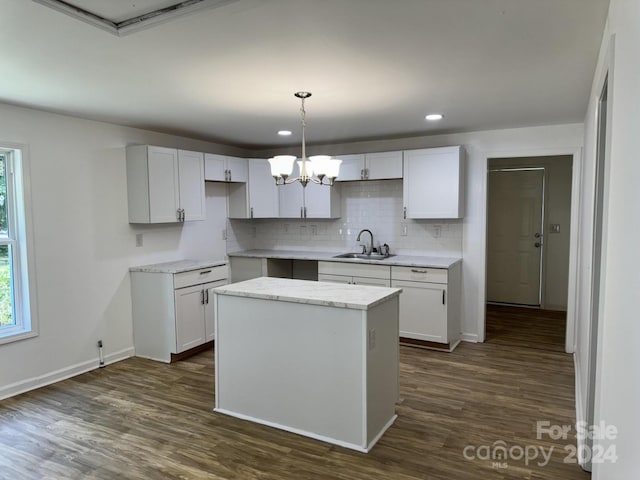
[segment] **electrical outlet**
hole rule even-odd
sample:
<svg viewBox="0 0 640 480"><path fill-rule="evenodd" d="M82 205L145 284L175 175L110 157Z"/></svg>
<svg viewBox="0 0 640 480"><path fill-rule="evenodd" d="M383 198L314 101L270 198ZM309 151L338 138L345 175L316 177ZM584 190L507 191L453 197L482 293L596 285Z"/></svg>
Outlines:
<svg viewBox="0 0 640 480"><path fill-rule="evenodd" d="M404 223L402 224L401 225L401 231L400 235L403 236L407 236L408 234L408 225Z"/></svg>
<svg viewBox="0 0 640 480"><path fill-rule="evenodd" d="M136 242L136 247L142 247L143 245L143 234L141 233L138 234L137 233L135 238Z"/></svg>
<svg viewBox="0 0 640 480"><path fill-rule="evenodd" d="M441 236L441 231L442 227L439 225L435 225L433 228L433 234L434 238L440 238Z"/></svg>

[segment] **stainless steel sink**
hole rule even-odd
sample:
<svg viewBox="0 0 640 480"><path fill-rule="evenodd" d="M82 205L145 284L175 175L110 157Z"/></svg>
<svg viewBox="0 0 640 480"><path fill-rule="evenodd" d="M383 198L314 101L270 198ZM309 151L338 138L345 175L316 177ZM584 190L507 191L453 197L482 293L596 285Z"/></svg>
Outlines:
<svg viewBox="0 0 640 480"><path fill-rule="evenodd" d="M381 260L395 256L395 255L391 254L387 255L375 253L370 254L352 253L347 253L343 254L337 255L332 258L350 258L354 259L375 260Z"/></svg>

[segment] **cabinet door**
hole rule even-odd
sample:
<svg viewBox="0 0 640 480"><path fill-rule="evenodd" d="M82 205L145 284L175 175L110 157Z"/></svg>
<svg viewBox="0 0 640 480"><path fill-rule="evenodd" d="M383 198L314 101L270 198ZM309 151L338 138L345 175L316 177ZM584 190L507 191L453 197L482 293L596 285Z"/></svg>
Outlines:
<svg viewBox="0 0 640 480"><path fill-rule="evenodd" d="M214 299L213 288L227 284L227 280L222 280L216 282L208 283L201 286L205 291L204 317L205 333L205 342L213 341L215 337L214 332L215 318Z"/></svg>
<svg viewBox="0 0 640 480"><path fill-rule="evenodd" d="M403 288L400 297L400 336L434 342L447 343L447 322L446 297L447 285L399 280L391 280L391 286L395 288Z"/></svg>
<svg viewBox="0 0 640 480"><path fill-rule="evenodd" d="M204 316L204 293L202 285L182 288L174 290L176 315L176 351L173 353L180 353L189 349L205 343L206 339Z"/></svg>
<svg viewBox="0 0 640 480"><path fill-rule="evenodd" d="M400 179L403 175L403 153L400 151L394 151L390 152L365 154L366 180L390 179Z"/></svg>
<svg viewBox="0 0 640 480"><path fill-rule="evenodd" d="M461 147L438 148L409 151L404 151L403 193L406 218L422 218L426 219L449 218L463 218L463 194L464 186L462 169L463 165Z"/></svg>
<svg viewBox="0 0 640 480"><path fill-rule="evenodd" d="M275 181L271 174L270 165L266 159L249 159L249 218L277 218L279 214L278 186L275 185Z"/></svg>
<svg viewBox="0 0 640 480"><path fill-rule="evenodd" d="M227 157L227 162L226 167L229 172L229 182L237 182L244 183L248 182L249 177L248 170L248 163L247 159L235 157Z"/></svg>
<svg viewBox="0 0 640 480"><path fill-rule="evenodd" d="M205 196L204 173L204 154L201 152L195 152L179 150L178 154L180 206L184 211L184 221L205 220Z"/></svg>
<svg viewBox="0 0 640 480"><path fill-rule="evenodd" d="M304 194L302 184L296 181L291 184L277 187L279 196L279 218L300 218L304 216L303 210L304 204ZM299 176L299 168L296 161L291 176L291 178ZM309 188L310 184L305 188Z"/></svg>
<svg viewBox="0 0 640 480"><path fill-rule="evenodd" d="M340 198L339 187L335 186L332 187L309 183L304 191L305 218L340 218Z"/></svg>
<svg viewBox="0 0 640 480"><path fill-rule="evenodd" d="M390 280L388 279L375 278L365 277L359 277L355 276L357 277L353 277L352 282L353 284L360 285L378 286L389 287L390 285Z"/></svg>
<svg viewBox="0 0 640 480"><path fill-rule="evenodd" d="M363 180L363 171L365 167L365 156L362 154L358 154L354 155L339 155L334 157L343 161L340 166L339 175L335 181L342 181Z"/></svg>
<svg viewBox="0 0 640 480"><path fill-rule="evenodd" d="M205 153L204 158L204 170L205 180L210 181L226 181L226 176L225 174L227 159L224 155Z"/></svg>
<svg viewBox="0 0 640 480"><path fill-rule="evenodd" d="M347 284L351 284L353 277L349 276L336 275L328 274L318 274L318 281L336 283Z"/></svg>
<svg viewBox="0 0 640 480"><path fill-rule="evenodd" d="M177 150L168 148L148 146L148 175L149 197L149 223L157 223L178 222L177 212L180 207L179 188L179 178Z"/></svg>

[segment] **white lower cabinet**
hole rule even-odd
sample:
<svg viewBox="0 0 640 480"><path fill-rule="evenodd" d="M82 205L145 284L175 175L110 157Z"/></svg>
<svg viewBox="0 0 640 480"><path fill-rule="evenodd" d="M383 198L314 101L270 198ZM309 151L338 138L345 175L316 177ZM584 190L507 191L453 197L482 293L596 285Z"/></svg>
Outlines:
<svg viewBox="0 0 640 480"><path fill-rule="evenodd" d="M208 342L214 339L214 313L212 288L227 284L228 270L226 265L212 267L178 273L152 272L131 272L131 279L135 352L137 356L170 363L172 354L179 354Z"/></svg>
<svg viewBox="0 0 640 480"><path fill-rule="evenodd" d="M318 264L318 281L322 281L338 283L352 284L390 287L390 270L388 266L380 265L331 262L324 262L320 261Z"/></svg>
<svg viewBox="0 0 640 480"><path fill-rule="evenodd" d="M450 351L454 349L460 340L460 267L458 263L449 269L391 266L391 286L403 290L400 296L400 338L411 344L428 347L430 343L441 344L443 348Z"/></svg>

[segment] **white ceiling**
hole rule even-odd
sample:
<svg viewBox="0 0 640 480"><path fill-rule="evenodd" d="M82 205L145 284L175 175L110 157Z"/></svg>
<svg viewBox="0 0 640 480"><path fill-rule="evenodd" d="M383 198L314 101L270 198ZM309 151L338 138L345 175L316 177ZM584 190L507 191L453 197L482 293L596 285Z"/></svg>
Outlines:
<svg viewBox="0 0 640 480"><path fill-rule="evenodd" d="M236 0L220 7L185 16L121 38L34 2L23 0L0 0L3 24L0 34L0 101L192 137L256 148L299 142L299 103L292 93L303 89L314 93L307 103L308 142L314 143L575 122L583 121L609 0ZM128 0L131 9L108 9L110 15L135 16L150 5L175 2ZM446 117L439 124L426 123L424 114L441 111ZM279 138L275 131L286 128L295 131L290 138ZM87 6L110 3L87 0L74 0Z"/></svg>

